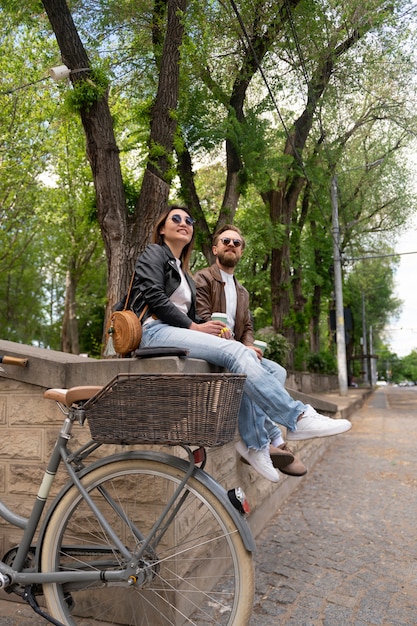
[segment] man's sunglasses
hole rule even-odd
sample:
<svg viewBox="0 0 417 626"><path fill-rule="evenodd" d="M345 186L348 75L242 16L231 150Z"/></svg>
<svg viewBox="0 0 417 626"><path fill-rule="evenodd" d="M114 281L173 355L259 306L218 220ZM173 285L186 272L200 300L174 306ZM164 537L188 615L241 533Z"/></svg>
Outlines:
<svg viewBox="0 0 417 626"><path fill-rule="evenodd" d="M171 220L176 224L181 224L183 217L179 214L174 214L171 216ZM184 219L186 225L190 227L194 225L195 221L192 217L187 215Z"/></svg>
<svg viewBox="0 0 417 626"><path fill-rule="evenodd" d="M226 246L228 246L232 242L234 247L239 247L242 245L242 241L238 239L232 239L228 237L225 237L220 239L220 241Z"/></svg>

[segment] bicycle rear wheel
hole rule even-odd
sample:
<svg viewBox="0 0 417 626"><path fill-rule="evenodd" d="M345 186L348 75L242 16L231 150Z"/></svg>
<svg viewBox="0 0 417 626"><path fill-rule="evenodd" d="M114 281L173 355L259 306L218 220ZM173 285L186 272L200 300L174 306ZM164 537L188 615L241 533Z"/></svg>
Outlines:
<svg viewBox="0 0 417 626"><path fill-rule="evenodd" d="M194 476L187 483L188 492L179 512L167 524L158 544L150 544L142 560L146 578L142 585L123 583L98 583L80 588L73 585L44 584L44 593L50 615L69 626L88 624L104 624L136 626L199 625L246 626L252 610L254 582L251 555L246 549L234 522L222 504L212 492ZM135 458L119 460L92 470L83 477L82 482L122 542L133 554L140 545L137 529L146 537L183 476L182 470L159 461ZM106 570L123 568L126 564L120 552L111 545L106 533L75 487L71 487L57 504L46 529L42 548L41 567L43 572L71 570Z"/></svg>

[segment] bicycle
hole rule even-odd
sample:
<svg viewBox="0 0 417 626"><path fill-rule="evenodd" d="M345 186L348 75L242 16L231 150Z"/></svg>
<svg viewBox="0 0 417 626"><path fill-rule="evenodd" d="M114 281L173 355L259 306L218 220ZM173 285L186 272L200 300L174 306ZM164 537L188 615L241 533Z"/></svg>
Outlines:
<svg viewBox="0 0 417 626"><path fill-rule="evenodd" d="M245 626L251 616L254 591L252 556L255 545L245 518L246 500L242 489L226 490L205 471L206 449L233 440L245 375L221 374L120 374L103 387L88 386L46 390L44 397L57 402L64 419L29 518L20 517L0 501L0 517L23 531L20 544L5 555L0 563L0 588L23 597L36 613L57 626L104 624L154 626L194 624L198 625ZM91 440L72 452L68 445L76 422L89 425ZM69 480L52 502L46 505L59 466L66 468ZM92 461L88 458L104 444L120 444L129 448ZM186 452L186 458L149 447L154 444L180 447ZM130 446L147 443L147 449L133 450Z"/></svg>

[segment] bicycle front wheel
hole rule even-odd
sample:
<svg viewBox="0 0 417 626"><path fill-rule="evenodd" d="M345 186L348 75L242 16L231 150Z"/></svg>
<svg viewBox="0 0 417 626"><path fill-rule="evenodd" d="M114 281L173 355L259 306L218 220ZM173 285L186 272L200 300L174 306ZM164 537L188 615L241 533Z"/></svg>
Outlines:
<svg viewBox="0 0 417 626"><path fill-rule="evenodd" d="M244 544L233 520L222 504L210 490L193 476L187 482L187 491L181 505L159 530L159 538L150 542L139 564L145 574L139 583L127 582L83 584L44 584L44 594L50 615L69 626L88 624L104 624L136 626L198 625L245 626L251 614L254 588L252 559ZM96 468L83 477L82 482L105 518L132 555L137 552L183 477L183 470L159 461L137 458L119 460ZM63 571L116 570L126 568L126 560L109 539L100 521L93 516L90 509L76 488L72 486L63 496L52 513L45 533L42 547L41 566L43 572Z"/></svg>

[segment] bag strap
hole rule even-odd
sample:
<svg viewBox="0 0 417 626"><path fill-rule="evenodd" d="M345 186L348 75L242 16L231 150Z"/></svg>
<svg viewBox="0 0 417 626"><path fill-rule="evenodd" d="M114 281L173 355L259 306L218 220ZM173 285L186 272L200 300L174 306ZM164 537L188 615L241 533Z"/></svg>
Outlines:
<svg viewBox="0 0 417 626"><path fill-rule="evenodd" d="M149 306L147 303L142 310L139 316L138 317L139 321L141 321L143 317L147 310L148 310Z"/></svg>
<svg viewBox="0 0 417 626"><path fill-rule="evenodd" d="M134 269L130 283L128 292L126 298L123 310L124 312L127 308L127 306L132 288L135 275L135 271ZM148 309L150 305L146 304L138 317L138 318L140 322Z"/></svg>
<svg viewBox="0 0 417 626"><path fill-rule="evenodd" d="M128 303L130 295L132 288L135 275L135 270L134 270L131 278L129 287L125 302L123 310L126 310L127 308Z"/></svg>

